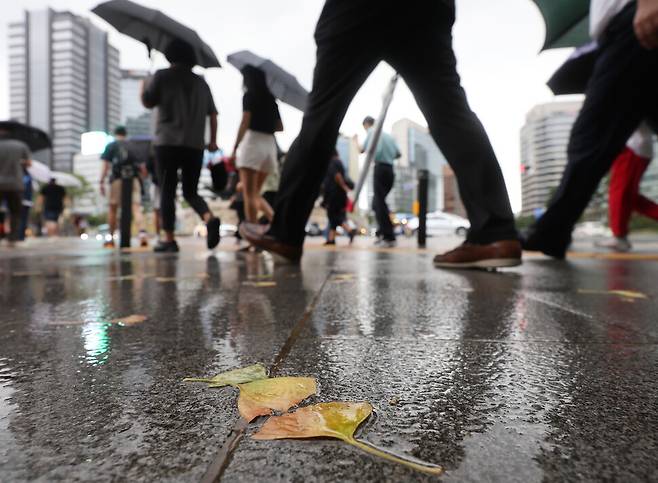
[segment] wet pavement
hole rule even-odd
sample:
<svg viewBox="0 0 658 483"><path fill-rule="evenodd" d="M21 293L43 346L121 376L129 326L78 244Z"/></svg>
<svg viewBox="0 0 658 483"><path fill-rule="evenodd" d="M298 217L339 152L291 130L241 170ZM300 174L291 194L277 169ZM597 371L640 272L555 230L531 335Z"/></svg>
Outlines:
<svg viewBox="0 0 658 483"><path fill-rule="evenodd" d="M239 254L227 247L211 255L196 242L188 242L180 255L157 255L146 252L119 254L98 249L93 243L70 241L0 253L0 481L247 481L658 481L658 265L654 260L580 257L564 263L531 256L522 267L497 273L436 271L431 265L431 252L407 249L376 251L360 248L339 250L309 249L301 267L276 267L266 255ZM441 465L447 472L437 479L373 457L332 439L257 442L249 438L262 423L262 419L245 428L236 410L236 391L181 383L183 377L208 375L261 361L276 375L315 376L319 383L319 394L310 401L370 401L377 413L358 430L358 436L393 453ZM113 321L134 314L148 316L144 322L132 324ZM647 298L632 298L614 290L637 291Z"/></svg>

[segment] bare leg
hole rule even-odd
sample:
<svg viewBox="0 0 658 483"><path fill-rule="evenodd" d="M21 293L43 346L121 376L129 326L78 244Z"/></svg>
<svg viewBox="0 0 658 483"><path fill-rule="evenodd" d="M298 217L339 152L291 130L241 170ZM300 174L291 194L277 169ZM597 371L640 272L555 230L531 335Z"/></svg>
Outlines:
<svg viewBox="0 0 658 483"><path fill-rule="evenodd" d="M247 222L256 223L258 218L259 199L260 197L258 178L259 173L253 169L245 168L240 168L240 178L243 188L243 193L245 217Z"/></svg>
<svg viewBox="0 0 658 483"><path fill-rule="evenodd" d="M117 215L118 205L112 204L109 205L108 215L108 219L109 231L112 236L116 230L117 224Z"/></svg>
<svg viewBox="0 0 658 483"><path fill-rule="evenodd" d="M269 174L264 172L258 172L258 189L259 207L270 223L274 216L274 212L271 206L267 201L261 194L264 183L266 179Z"/></svg>

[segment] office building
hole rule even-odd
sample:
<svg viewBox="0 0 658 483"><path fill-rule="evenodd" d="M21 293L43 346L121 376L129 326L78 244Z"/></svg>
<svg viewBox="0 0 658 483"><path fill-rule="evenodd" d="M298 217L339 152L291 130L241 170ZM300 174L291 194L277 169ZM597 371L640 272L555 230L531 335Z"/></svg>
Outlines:
<svg viewBox="0 0 658 483"><path fill-rule="evenodd" d="M429 170L428 211L444 210L444 194L443 167L447 163L445 158L437 146L426 127L407 119L403 119L393 123L392 134L400 148L401 156L397 161L395 166L396 180L394 188L389 200L391 209L398 212L412 212L413 203L416 199L417 175L418 170L423 169Z"/></svg>
<svg viewBox="0 0 658 483"><path fill-rule="evenodd" d="M89 20L65 11L60 12L50 9L27 11L22 21L9 24L9 54L10 116L14 119L39 127L50 134L53 140L53 150L35 154L35 158L44 161L56 170L69 172L73 171L73 158L80 150L81 133L89 131L110 131L121 120L119 52L108 41L107 33L93 25Z"/></svg>
<svg viewBox="0 0 658 483"><path fill-rule="evenodd" d="M121 70L121 122L126 128L130 136L147 136L152 134L153 125L152 123L153 113L142 105L141 98L141 88L142 82L148 78L148 72L140 70Z"/></svg>
<svg viewBox="0 0 658 483"><path fill-rule="evenodd" d="M522 215L527 216L538 215L543 211L550 197L559 184L567 162L567 147L572 126L580 110L582 102L552 102L535 106L527 115L526 122L521 131L521 170L522 192Z"/></svg>

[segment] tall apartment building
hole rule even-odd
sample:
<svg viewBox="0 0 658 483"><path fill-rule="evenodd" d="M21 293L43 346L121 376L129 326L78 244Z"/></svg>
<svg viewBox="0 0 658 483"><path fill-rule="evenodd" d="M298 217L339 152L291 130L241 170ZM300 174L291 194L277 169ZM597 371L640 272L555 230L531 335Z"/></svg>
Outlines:
<svg viewBox="0 0 658 483"><path fill-rule="evenodd" d="M127 129L130 136L146 136L152 134L152 125L153 111L145 108L141 102L141 84L149 75L148 71L138 70L121 70L121 122Z"/></svg>
<svg viewBox="0 0 658 483"><path fill-rule="evenodd" d="M73 157L80 151L81 133L88 131L109 131L119 122L121 117L119 51L108 43L107 33L91 24L89 20L70 13L46 9L26 12L22 21L9 24L10 116L14 119L36 126L49 133L53 139L53 151L38 153L34 157L45 162L55 169L69 172L73 170Z"/></svg>
<svg viewBox="0 0 658 483"><path fill-rule="evenodd" d="M521 131L521 169L522 191L522 215L530 216L545 208L550 196L559 184L567 161L567 147L572 126L582 106L582 101L574 102L554 102L537 105L527 114L526 122Z"/></svg>

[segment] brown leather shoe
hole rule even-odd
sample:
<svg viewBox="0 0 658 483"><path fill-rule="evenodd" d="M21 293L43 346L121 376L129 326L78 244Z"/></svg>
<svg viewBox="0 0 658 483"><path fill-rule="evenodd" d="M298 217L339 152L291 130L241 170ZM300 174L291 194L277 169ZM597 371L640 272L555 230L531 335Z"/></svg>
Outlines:
<svg viewBox="0 0 658 483"><path fill-rule="evenodd" d="M283 243L271 236L264 234L262 225L252 223L244 222L240 224L239 232L241 236L254 246L270 252L279 262L292 263L299 263L304 249L300 246L291 245Z"/></svg>
<svg viewBox="0 0 658 483"><path fill-rule="evenodd" d="M521 264L522 251L520 242L516 240L506 240L484 245L473 244L466 242L453 250L441 255L437 255L434 259L434 266L441 268L477 268L488 269L506 267L513 267Z"/></svg>

